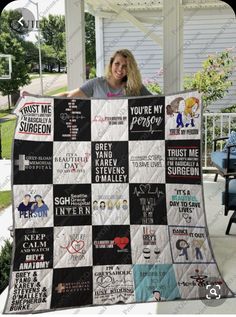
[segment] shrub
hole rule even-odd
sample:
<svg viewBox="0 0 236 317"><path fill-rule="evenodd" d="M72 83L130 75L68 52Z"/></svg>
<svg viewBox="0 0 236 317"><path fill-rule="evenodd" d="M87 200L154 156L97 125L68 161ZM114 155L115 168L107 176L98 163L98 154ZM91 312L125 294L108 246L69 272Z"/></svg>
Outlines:
<svg viewBox="0 0 236 317"><path fill-rule="evenodd" d="M202 69L198 71L198 72L191 76L186 76L184 80L184 89L197 89L198 91L203 93L202 99L205 110L208 106L208 105L217 100L223 98L228 91L229 87L232 86L232 82L230 78L234 70L235 64L235 56L233 56L231 49L226 49L221 52L214 55L210 55L202 64Z"/></svg>
<svg viewBox="0 0 236 317"><path fill-rule="evenodd" d="M89 78L90 79L92 79L96 77L96 69L97 68L93 67L90 69Z"/></svg>
<svg viewBox="0 0 236 317"><path fill-rule="evenodd" d="M153 94L162 94L162 90L159 84L156 80L152 79L145 79L143 82L143 83L149 91Z"/></svg>
<svg viewBox="0 0 236 317"><path fill-rule="evenodd" d="M1 250L0 255L0 277L1 275L0 282L0 293L8 286L9 280L10 269L11 261L12 248L12 244L9 240L5 240L5 243Z"/></svg>

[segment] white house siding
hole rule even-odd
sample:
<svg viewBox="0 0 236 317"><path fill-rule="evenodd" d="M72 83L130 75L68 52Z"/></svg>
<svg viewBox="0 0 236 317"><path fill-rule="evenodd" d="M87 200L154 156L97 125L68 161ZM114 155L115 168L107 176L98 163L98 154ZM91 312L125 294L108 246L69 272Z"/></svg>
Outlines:
<svg viewBox="0 0 236 317"><path fill-rule="evenodd" d="M184 9L184 75L191 75L201 68L201 64L206 59L209 54L213 54L221 51L226 48L231 48L236 46L236 20L235 15L232 9L230 7L222 9ZM163 77L158 73L162 66L163 61L162 54L162 48L134 26L125 21L113 20L104 19L103 29L104 33L104 61L106 65L110 56L116 49L123 48L128 48L133 52L139 65L143 79L157 79L160 85L163 86ZM229 92L223 99L213 104L209 108L210 111L218 112L222 108L236 104L236 70L232 77L234 83ZM154 24L144 24L147 28L162 37L163 31L161 22ZM146 13L146 17L161 16L163 12L158 12Z"/></svg>

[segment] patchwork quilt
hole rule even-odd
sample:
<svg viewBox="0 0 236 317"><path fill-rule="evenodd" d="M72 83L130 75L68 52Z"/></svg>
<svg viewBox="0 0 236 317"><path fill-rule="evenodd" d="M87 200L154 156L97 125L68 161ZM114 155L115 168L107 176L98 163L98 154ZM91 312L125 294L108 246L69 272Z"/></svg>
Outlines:
<svg viewBox="0 0 236 317"><path fill-rule="evenodd" d="M216 296L229 297L235 296L225 283L218 269L210 244L204 208L201 162L201 152L202 138L201 134L202 116L201 96L196 90L165 96L152 96L113 99L78 99L32 96L21 97L14 111L18 118L14 139L12 176L14 235L13 257L8 297L5 307L5 313L28 313L83 306L205 298L211 296L210 288L214 287Z"/></svg>

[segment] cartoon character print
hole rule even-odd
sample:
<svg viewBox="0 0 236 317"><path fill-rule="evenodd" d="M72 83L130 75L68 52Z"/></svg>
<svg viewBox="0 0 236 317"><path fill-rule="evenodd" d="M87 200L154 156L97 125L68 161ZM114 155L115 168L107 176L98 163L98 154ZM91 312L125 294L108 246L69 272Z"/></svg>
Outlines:
<svg viewBox="0 0 236 317"><path fill-rule="evenodd" d="M185 256L185 260L188 260L188 250L187 250L189 247L189 245L187 241L183 239L178 239L176 242L176 248L181 251L179 255L180 256Z"/></svg>
<svg viewBox="0 0 236 317"><path fill-rule="evenodd" d="M177 97L179 98L175 98L166 108L167 114L168 115L172 117L175 117L176 123L176 128L186 128L190 126L195 128L195 124L194 119L199 117L199 113L198 115L197 112L200 106L200 102L198 98L192 97L190 97L185 100L181 97Z"/></svg>
<svg viewBox="0 0 236 317"><path fill-rule="evenodd" d="M198 99L194 97L190 97L185 100L185 108L183 113L184 115L184 123L185 127L192 126L190 127L194 127L195 126L194 122L194 118L200 117L198 116L200 115L196 113L199 108L199 99Z"/></svg>

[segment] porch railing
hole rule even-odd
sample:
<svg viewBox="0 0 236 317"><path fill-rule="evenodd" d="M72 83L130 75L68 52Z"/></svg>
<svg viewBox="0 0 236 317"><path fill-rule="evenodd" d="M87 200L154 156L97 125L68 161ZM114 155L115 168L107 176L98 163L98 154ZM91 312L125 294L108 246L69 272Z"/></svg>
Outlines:
<svg viewBox="0 0 236 317"><path fill-rule="evenodd" d="M203 145L203 155L202 159L203 159L202 165L204 170L211 170L211 161L210 157L213 150L213 144L212 140L218 137L228 136L232 130L236 130L236 113L207 113L207 112L203 114L203 129L202 133L203 141L202 139ZM218 147L219 150L222 150L224 142L219 142Z"/></svg>

